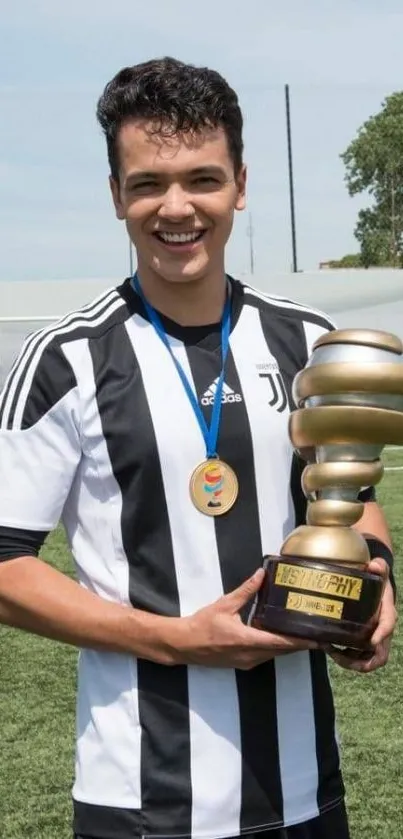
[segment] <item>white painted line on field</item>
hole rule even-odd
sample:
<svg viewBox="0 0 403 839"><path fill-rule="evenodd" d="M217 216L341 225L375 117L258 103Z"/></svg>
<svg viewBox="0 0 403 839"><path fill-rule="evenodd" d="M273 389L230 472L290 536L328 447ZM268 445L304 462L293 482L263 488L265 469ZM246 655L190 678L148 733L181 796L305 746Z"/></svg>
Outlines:
<svg viewBox="0 0 403 839"><path fill-rule="evenodd" d="M385 472L392 471L403 471L403 466L392 466L390 467L385 467L384 470Z"/></svg>

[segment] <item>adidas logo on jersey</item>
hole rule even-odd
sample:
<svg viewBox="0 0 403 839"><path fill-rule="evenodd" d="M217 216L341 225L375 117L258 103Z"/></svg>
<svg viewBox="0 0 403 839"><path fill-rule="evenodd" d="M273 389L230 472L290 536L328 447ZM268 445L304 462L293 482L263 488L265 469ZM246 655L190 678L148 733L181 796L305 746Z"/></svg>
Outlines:
<svg viewBox="0 0 403 839"><path fill-rule="evenodd" d="M223 387L222 404L233 403L242 401L242 397L239 393L235 393L233 389L231 388L224 382ZM201 400L203 406L213 405L219 379L217 377L210 386L205 392Z"/></svg>

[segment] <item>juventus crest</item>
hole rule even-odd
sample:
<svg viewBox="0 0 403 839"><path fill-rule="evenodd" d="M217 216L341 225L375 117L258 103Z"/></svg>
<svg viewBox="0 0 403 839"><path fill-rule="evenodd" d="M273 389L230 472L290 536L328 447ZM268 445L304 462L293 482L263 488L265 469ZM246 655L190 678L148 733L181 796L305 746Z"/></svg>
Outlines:
<svg viewBox="0 0 403 839"><path fill-rule="evenodd" d="M280 372L263 372L258 374L260 378L267 380L269 391L269 406L273 408L278 412L281 413L286 409L288 402L287 395L282 377Z"/></svg>

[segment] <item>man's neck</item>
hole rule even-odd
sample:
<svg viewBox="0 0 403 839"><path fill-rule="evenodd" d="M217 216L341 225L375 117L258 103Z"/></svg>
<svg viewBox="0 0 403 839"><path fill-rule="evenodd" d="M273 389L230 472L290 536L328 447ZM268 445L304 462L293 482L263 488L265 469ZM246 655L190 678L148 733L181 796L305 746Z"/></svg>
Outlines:
<svg viewBox="0 0 403 839"><path fill-rule="evenodd" d="M148 302L157 310L171 320L182 326L199 326L217 323L221 320L227 291L227 279L224 271L189 282L174 282L165 280L153 272L142 271L139 265L138 277L144 294Z"/></svg>

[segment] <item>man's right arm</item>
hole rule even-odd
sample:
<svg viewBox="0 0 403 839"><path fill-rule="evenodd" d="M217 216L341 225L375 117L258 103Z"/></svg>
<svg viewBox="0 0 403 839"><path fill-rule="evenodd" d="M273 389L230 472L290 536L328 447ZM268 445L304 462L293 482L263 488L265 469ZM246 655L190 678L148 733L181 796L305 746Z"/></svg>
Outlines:
<svg viewBox="0 0 403 839"><path fill-rule="evenodd" d="M118 603L111 602L86 589L75 581L47 564L39 558L31 556L22 556L0 562L0 622L7 625L80 647L134 654L141 657L150 657L162 663L173 663L172 658L164 644L164 626L168 619L160 618Z"/></svg>
<svg viewBox="0 0 403 839"><path fill-rule="evenodd" d="M35 557L22 556L0 562L0 622L30 632L80 647L130 654L166 665L195 664L211 667L234 667L240 669L249 669L280 654L317 646L306 642L274 635L243 625L238 611L257 593L263 578L263 570L259 571L236 590L205 607L191 617L175 618L155 615L107 600L89 591L70 578Z"/></svg>
<svg viewBox="0 0 403 839"><path fill-rule="evenodd" d="M209 666L249 668L283 651L308 646L302 643L276 637L244 625L238 613L244 604L255 595L262 581L262 571L238 589L189 617L179 618L159 616L133 609L130 605L115 603L90 591L43 562L38 556L44 537L59 521L82 458L80 398L75 374L59 345L46 343L48 333L34 337L9 376L0 402L0 622L81 647L128 653L165 664L200 664ZM15 550L10 547L13 537ZM33 353L34 342L39 345Z"/></svg>

